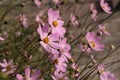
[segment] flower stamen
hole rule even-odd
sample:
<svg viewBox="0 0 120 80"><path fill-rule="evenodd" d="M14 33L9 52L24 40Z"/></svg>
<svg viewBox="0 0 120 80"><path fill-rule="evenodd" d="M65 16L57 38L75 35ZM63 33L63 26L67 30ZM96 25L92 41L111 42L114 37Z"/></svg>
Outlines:
<svg viewBox="0 0 120 80"><path fill-rule="evenodd" d="M92 41L90 43L93 48L95 47L95 43L96 42Z"/></svg>
<svg viewBox="0 0 120 80"><path fill-rule="evenodd" d="M103 70L101 68L99 72L100 72L101 75L103 72Z"/></svg>
<svg viewBox="0 0 120 80"><path fill-rule="evenodd" d="M57 21L53 21L52 23L54 27L57 27L58 26L58 22Z"/></svg>
<svg viewBox="0 0 120 80"><path fill-rule="evenodd" d="M43 42L47 44L49 42L49 38L47 37L46 36L43 40Z"/></svg>
<svg viewBox="0 0 120 80"><path fill-rule="evenodd" d="M58 64L59 63L58 59L56 59L54 60L55 64Z"/></svg>

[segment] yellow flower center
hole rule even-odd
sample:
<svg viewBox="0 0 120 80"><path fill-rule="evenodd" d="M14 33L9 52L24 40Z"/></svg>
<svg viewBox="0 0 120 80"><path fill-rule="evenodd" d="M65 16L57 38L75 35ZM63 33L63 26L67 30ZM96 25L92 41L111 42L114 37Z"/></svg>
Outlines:
<svg viewBox="0 0 120 80"><path fill-rule="evenodd" d="M62 52L64 52L64 49L62 49Z"/></svg>
<svg viewBox="0 0 120 80"><path fill-rule="evenodd" d="M102 5L102 8L105 9L107 7L104 5Z"/></svg>
<svg viewBox="0 0 120 80"><path fill-rule="evenodd" d="M58 64L59 60L58 62L58 59L56 59L54 60L55 64Z"/></svg>
<svg viewBox="0 0 120 80"><path fill-rule="evenodd" d="M63 80L63 78L59 78L58 80Z"/></svg>
<svg viewBox="0 0 120 80"><path fill-rule="evenodd" d="M52 23L54 27L57 27L58 26L58 22L57 21L53 21Z"/></svg>
<svg viewBox="0 0 120 80"><path fill-rule="evenodd" d="M62 52L66 51L65 50L63 45L61 49L62 49Z"/></svg>
<svg viewBox="0 0 120 80"><path fill-rule="evenodd" d="M103 72L103 70L101 69L99 71L101 75Z"/></svg>
<svg viewBox="0 0 120 80"><path fill-rule="evenodd" d="M95 43L96 42L92 41L90 43L93 48L95 47Z"/></svg>
<svg viewBox="0 0 120 80"><path fill-rule="evenodd" d="M7 66L7 69L8 71L11 70L11 65Z"/></svg>
<svg viewBox="0 0 120 80"><path fill-rule="evenodd" d="M106 28L104 27L103 26L102 31L106 31Z"/></svg>
<svg viewBox="0 0 120 80"><path fill-rule="evenodd" d="M43 42L47 44L49 42L49 38L47 37L46 36L43 40Z"/></svg>

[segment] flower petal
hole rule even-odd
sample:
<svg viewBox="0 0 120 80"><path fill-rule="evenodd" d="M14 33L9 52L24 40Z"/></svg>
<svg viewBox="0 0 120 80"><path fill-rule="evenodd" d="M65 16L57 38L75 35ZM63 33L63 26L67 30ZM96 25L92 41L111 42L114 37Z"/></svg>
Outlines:
<svg viewBox="0 0 120 80"><path fill-rule="evenodd" d="M36 80L40 77L41 73L39 70L35 70L34 74L33 72L31 79L33 80Z"/></svg>
<svg viewBox="0 0 120 80"><path fill-rule="evenodd" d="M28 66L29 67L25 68L25 74L26 78L29 78L30 76L30 67Z"/></svg>
<svg viewBox="0 0 120 80"><path fill-rule="evenodd" d="M18 74L16 76L16 80L24 80L22 75Z"/></svg>

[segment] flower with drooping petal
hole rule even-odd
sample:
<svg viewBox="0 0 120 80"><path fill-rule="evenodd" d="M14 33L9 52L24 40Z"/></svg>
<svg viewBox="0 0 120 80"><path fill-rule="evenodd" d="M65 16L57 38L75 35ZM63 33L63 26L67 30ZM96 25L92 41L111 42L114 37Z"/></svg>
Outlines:
<svg viewBox="0 0 120 80"><path fill-rule="evenodd" d="M68 79L70 78L66 77L65 76L61 71L60 73L56 71L55 71L53 75L52 76L53 80L70 80Z"/></svg>
<svg viewBox="0 0 120 80"><path fill-rule="evenodd" d="M108 71L105 71L104 69L104 65L102 64L101 63L98 67L98 68L100 75L100 80L117 80L113 74Z"/></svg>
<svg viewBox="0 0 120 80"><path fill-rule="evenodd" d="M40 24L38 28L37 29L38 34L39 33L41 41L40 40L40 44L45 48L46 52L47 50L50 54L52 50L52 53L54 53L54 51L58 52L54 49L59 49L59 44L56 42L59 40L59 36L58 35L54 33L52 34L48 34L49 32L49 27L47 25L43 26L43 29L41 26Z"/></svg>
<svg viewBox="0 0 120 80"><path fill-rule="evenodd" d="M86 38L91 48L95 50L96 51L103 51L104 50L104 46L105 45L101 44L101 37L99 36L95 36L97 35L93 32L88 32L86 36Z"/></svg>
<svg viewBox="0 0 120 80"><path fill-rule="evenodd" d="M109 34L111 33L107 32L106 27L100 24L98 25L100 32L101 36L103 33L107 35L111 35Z"/></svg>
<svg viewBox="0 0 120 80"><path fill-rule="evenodd" d="M102 64L98 65L98 69L100 74L102 74L104 70L104 66L105 65Z"/></svg>
<svg viewBox="0 0 120 80"><path fill-rule="evenodd" d="M58 57L58 58L54 60L55 64L55 70L59 72L66 72L67 63L66 62L64 58L62 57Z"/></svg>
<svg viewBox="0 0 120 80"><path fill-rule="evenodd" d="M3 69L2 68L2 72L6 72L4 73L9 74L15 73L14 72L16 69L14 63L13 65L13 60L12 59L7 62L6 59L5 60L4 58L2 63L0 63L0 65Z"/></svg>
<svg viewBox="0 0 120 80"><path fill-rule="evenodd" d="M79 23L78 22L74 14L72 12L70 15L70 19L72 23L75 27L78 26Z"/></svg>
<svg viewBox="0 0 120 80"><path fill-rule="evenodd" d="M71 55L69 51L70 51L71 48L69 44L65 43L67 42L67 39L66 38L62 38L64 39L60 40L59 44L60 48L60 50L62 57L64 57L65 60L68 61L67 59L71 59Z"/></svg>
<svg viewBox="0 0 120 80"><path fill-rule="evenodd" d="M34 0L34 2L38 8L39 7L41 6L41 0Z"/></svg>
<svg viewBox="0 0 120 80"><path fill-rule="evenodd" d="M21 24L25 27L28 27L28 24L27 19L25 15L21 13L20 16L19 14Z"/></svg>
<svg viewBox="0 0 120 80"><path fill-rule="evenodd" d="M100 80L117 80L113 74L108 71L104 71L101 75L100 73Z"/></svg>
<svg viewBox="0 0 120 80"><path fill-rule="evenodd" d="M60 15L58 10L54 11L51 7L48 11L48 21L52 28L52 33L57 33L60 37L64 37L64 35L66 31L67 30L63 27L62 27L64 23L61 19L60 21Z"/></svg>
<svg viewBox="0 0 120 80"><path fill-rule="evenodd" d="M106 0L100 0L100 5L105 12L111 14L112 12L111 13L111 8L109 6L107 2L104 1Z"/></svg>
<svg viewBox="0 0 120 80"><path fill-rule="evenodd" d="M29 66L25 68L25 76L24 78L21 74L17 74L16 76L16 80L38 80L38 78L39 78L41 74L39 70L35 70L33 74L31 76L31 71Z"/></svg>
<svg viewBox="0 0 120 80"><path fill-rule="evenodd" d="M95 7L95 4L93 3L90 4L90 9L92 12L92 18L95 22L97 19L97 13L98 13Z"/></svg>

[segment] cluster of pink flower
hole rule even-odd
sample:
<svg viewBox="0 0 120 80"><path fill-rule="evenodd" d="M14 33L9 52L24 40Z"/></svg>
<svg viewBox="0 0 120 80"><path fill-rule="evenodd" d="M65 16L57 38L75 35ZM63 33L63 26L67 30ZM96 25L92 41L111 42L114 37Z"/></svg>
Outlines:
<svg viewBox="0 0 120 80"><path fill-rule="evenodd" d="M65 37L66 29L62 26L64 25L64 21L61 19L59 10L54 10L51 8L49 9L48 10L48 23L46 23L41 19L42 13L36 15L36 21L38 25L37 31L40 37L40 43L43 47L48 53L49 59L54 65L54 70L51 75L52 79L55 80L69 80L69 78L65 76L67 69L67 65L70 59L71 61L72 57L70 53L71 47L67 42L67 38ZM80 47L84 53L85 52L92 53L91 52L92 48L94 51L102 51L104 50L104 46L101 42L101 35L106 34L106 35L110 35L109 31L108 33L105 26L101 24L99 24L98 27L99 28L97 32L99 35L92 31L87 33L85 37L86 39L86 44L80 44ZM8 63L6 59L3 59L3 62L0 63L0 65L2 68L2 72L3 72L7 74L14 74L14 72L16 76L16 80L37 80L40 76L41 74L40 70L35 69L31 75L31 72L30 66L25 67L25 73L23 77L21 74L15 73L15 72L17 69L17 65L14 64L12 58ZM103 80L117 80L114 75L109 72L104 70L104 66L105 65L101 64L98 66L98 70L100 74L100 79ZM111 14L111 8L109 7L107 2L104 1L106 0L100 0L100 5L103 10L107 13ZM95 21L97 21L97 13L98 13L95 7L95 4L93 3L90 4L90 9L92 12L92 19ZM22 26L27 27L29 26L27 20L26 16L24 14L20 14L20 21L22 25ZM76 17L72 12L70 15L70 19L71 23L75 26L78 26L79 24L79 23ZM74 62L71 66L73 70L75 70L77 71L74 75L74 77L80 78L80 74L79 70L77 70L77 63ZM38 8L39 7L41 6L41 0L34 0L34 2ZM28 56L27 52L23 55L26 57L31 61L32 57L32 55L30 55ZM56 3L55 4L59 6L61 0L52 0ZM96 62L96 61L91 53L91 58L92 59L95 64ZM1 37L0 36L0 41L2 41L5 39Z"/></svg>
<svg viewBox="0 0 120 80"><path fill-rule="evenodd" d="M64 21L61 20L59 11L57 10L53 10L51 7L48 11L48 23L50 24L43 24L43 22L38 24L39 25L37 29L38 34L39 33L41 41L40 42L40 43L45 49L49 54L50 59L55 65L55 69L53 75L52 73L52 78L55 80L68 80L67 76L66 78L64 74L66 71L68 60L71 59L71 55L69 51L70 51L71 47L70 46L67 42L67 40L64 35L65 35L66 31L66 29L62 26L64 25ZM37 23L39 19L40 20L42 20L38 18L40 17L38 15L36 18Z"/></svg>
<svg viewBox="0 0 120 80"><path fill-rule="evenodd" d="M34 73L32 75L30 74L31 70L30 71L30 66L27 66L25 69L25 77L24 77L20 74L16 74L16 80L36 80L40 77L41 73L40 70L36 70L32 71ZM6 59L5 60L4 58L2 63L0 63L0 65L3 69L1 71L8 75L14 74L16 70L16 66L18 65L14 65L13 60L12 59L7 62Z"/></svg>
<svg viewBox="0 0 120 80"><path fill-rule="evenodd" d="M94 32L89 32L86 34L86 38L88 42L89 46L88 46L85 44L80 45L80 48L82 48L82 51L85 51L90 53L91 52L91 48L95 50L96 51L103 51L104 50L104 46L105 45L101 44L101 36L96 36L96 33ZM105 35L110 35L109 31L108 33L105 26L101 24L99 24L98 27L99 29L97 33L100 35L107 34ZM91 10L93 14L92 13L92 18L95 22L97 19L97 11L95 7L95 5L96 4L92 3L90 5L90 10ZM110 6L109 8L108 5L104 0L100 0L100 4L104 11L108 13L113 13L109 10L111 10Z"/></svg>
<svg viewBox="0 0 120 80"><path fill-rule="evenodd" d="M104 1L106 0L100 0L100 5L101 7L106 13L111 14L112 12L111 13L111 8L109 7L107 2ZM90 9L92 13L92 18L95 22L97 19L97 13L98 13L95 6L95 3L91 3L90 5Z"/></svg>
<svg viewBox="0 0 120 80"><path fill-rule="evenodd" d="M105 71L104 69L104 65L102 64L101 63L98 67L98 68L100 75L100 79L103 80L117 80L113 74L108 71Z"/></svg>
<svg viewBox="0 0 120 80"><path fill-rule="evenodd" d="M1 71L6 73L7 75L10 74L14 73L14 72L16 69L14 63L13 65L13 60L12 59L7 62L6 59L5 60L4 58L2 63L0 63L0 65L3 69Z"/></svg>
<svg viewBox="0 0 120 80"><path fill-rule="evenodd" d="M106 27L101 24L98 25L99 30L96 32L100 35L98 37L95 32L87 32L86 37L88 44L89 45L84 44L80 44L80 47L82 50L83 51L90 53L91 53L91 49L95 50L96 51L103 51L104 50L104 46L101 42L101 35L106 34L107 35L111 35L109 34L111 33L107 32ZM112 74L108 71L104 71L104 66L105 65L101 64L98 66L98 70L100 74L100 80L117 80L113 74ZM103 0L100 0L100 5L105 12L111 14L109 13L113 13L110 11L111 9L112 8L108 7L108 3ZM95 4L93 3L90 4L90 9L92 12L92 18L95 22L97 19L97 11L95 7ZM93 55L91 54L90 54L91 58L96 65L96 60L95 60Z"/></svg>

